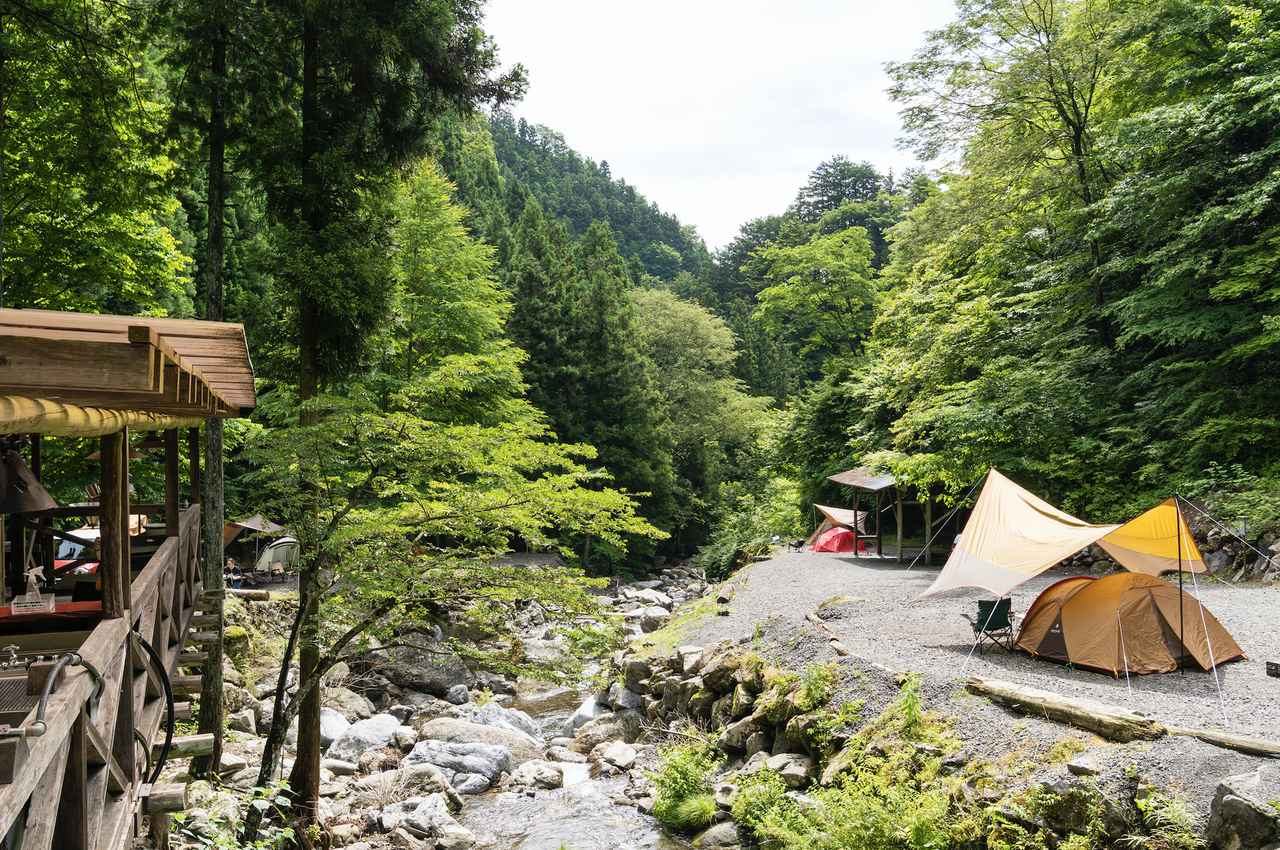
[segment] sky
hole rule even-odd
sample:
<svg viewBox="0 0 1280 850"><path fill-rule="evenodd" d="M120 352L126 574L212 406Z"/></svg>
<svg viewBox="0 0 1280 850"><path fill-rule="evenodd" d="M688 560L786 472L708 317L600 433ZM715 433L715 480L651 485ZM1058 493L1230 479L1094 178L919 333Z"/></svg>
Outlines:
<svg viewBox="0 0 1280 850"><path fill-rule="evenodd" d="M895 147L899 129L897 106L888 99L884 62L907 59L929 31L950 21L954 0L650 0L644 4L609 0L489 0L486 26L497 42L503 64L523 63L529 74L529 93L513 110L517 116L562 132L570 146L593 160L608 160L614 178L624 178L663 210L696 227L711 249L724 245L750 218L783 212L813 167L836 153L898 171L913 164L911 155Z"/></svg>

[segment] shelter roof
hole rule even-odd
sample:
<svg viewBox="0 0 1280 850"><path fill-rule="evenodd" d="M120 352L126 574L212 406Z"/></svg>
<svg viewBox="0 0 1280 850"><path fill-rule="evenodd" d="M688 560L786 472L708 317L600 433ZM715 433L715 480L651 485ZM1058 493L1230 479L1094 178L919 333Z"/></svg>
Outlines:
<svg viewBox="0 0 1280 850"><path fill-rule="evenodd" d="M871 492L879 492L895 486L897 481L892 474L876 472L867 467L859 467L828 476L828 480L843 485Z"/></svg>
<svg viewBox="0 0 1280 850"><path fill-rule="evenodd" d="M11 399L9 420L0 415L0 432L14 432L20 410L25 430L42 433L41 422L46 419L51 433L83 428L106 434L116 422L138 427L180 419L240 416L255 406L254 373L242 325L233 323L0 308L0 397Z"/></svg>

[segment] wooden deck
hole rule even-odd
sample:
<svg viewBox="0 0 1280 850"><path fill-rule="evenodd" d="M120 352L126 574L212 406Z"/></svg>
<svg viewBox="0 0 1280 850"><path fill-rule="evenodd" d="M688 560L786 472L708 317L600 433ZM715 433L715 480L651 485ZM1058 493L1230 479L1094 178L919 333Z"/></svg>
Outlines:
<svg viewBox="0 0 1280 850"><path fill-rule="evenodd" d="M161 679L140 641L146 641L162 659L167 677L175 677L201 593L198 554L201 517L198 503L181 513L177 535L168 537L130 584L130 603L123 617L85 622L92 630L22 634L0 638L16 646L22 655L76 651L85 663L69 665L47 702L43 735L0 738L0 846L8 850L122 850L138 835L150 788L146 783L153 745L163 742L166 706ZM0 721L11 730L35 725L37 698L27 680L35 678L24 666L0 668L0 702L11 697L20 704L0 712Z"/></svg>

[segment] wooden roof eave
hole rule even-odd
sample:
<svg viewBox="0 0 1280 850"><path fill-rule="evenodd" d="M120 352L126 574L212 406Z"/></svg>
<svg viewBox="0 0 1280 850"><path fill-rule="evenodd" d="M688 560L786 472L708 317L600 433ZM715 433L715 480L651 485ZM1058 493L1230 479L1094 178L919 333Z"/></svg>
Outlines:
<svg viewBox="0 0 1280 850"><path fill-rule="evenodd" d="M138 410L88 407L45 399L11 395L0 395L0 435L19 434L36 434L73 437L94 437L115 433L126 427L133 430L156 431L178 428L198 427L205 416L177 416Z"/></svg>

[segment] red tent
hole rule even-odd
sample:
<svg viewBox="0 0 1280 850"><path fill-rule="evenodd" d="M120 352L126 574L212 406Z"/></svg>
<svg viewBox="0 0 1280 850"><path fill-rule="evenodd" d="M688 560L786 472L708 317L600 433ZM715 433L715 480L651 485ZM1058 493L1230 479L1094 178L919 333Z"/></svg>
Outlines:
<svg viewBox="0 0 1280 850"><path fill-rule="evenodd" d="M851 553L856 551L856 536L850 529L842 527L833 527L822 533L812 544L812 552L836 552Z"/></svg>

